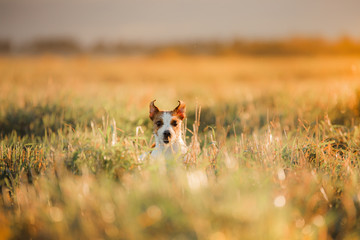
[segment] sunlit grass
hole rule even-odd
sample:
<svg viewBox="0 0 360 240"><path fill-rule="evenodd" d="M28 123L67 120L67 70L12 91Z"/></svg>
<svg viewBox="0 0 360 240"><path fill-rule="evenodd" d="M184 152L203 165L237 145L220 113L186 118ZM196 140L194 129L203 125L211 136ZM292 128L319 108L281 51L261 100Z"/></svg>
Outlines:
<svg viewBox="0 0 360 240"><path fill-rule="evenodd" d="M210 239L356 239L360 232L359 220L359 167L360 133L359 129L360 103L359 85L360 75L360 59L351 57L279 58L190 57L166 58L104 58L82 57L63 58L46 56L42 57L28 57L2 58L0 66L0 179L1 193L0 230L4 238L25 239ZM185 139L190 150L187 163L169 162L166 172L161 172L156 164L138 161L138 156L149 149L152 143L150 122L148 118L148 103L156 98L160 108L173 108L178 99L185 100L188 109Z"/></svg>

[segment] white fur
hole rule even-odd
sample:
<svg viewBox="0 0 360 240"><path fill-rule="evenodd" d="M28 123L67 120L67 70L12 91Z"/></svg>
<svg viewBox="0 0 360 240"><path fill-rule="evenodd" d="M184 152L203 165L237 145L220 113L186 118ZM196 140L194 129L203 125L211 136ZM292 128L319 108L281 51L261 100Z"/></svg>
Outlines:
<svg viewBox="0 0 360 240"><path fill-rule="evenodd" d="M171 134L170 143L168 144L173 143L176 141L176 134L171 125L172 115L168 112L164 112L162 116L163 124L158 130L156 134L154 131L155 141L157 146L164 145L163 138L164 133L167 129ZM181 124L180 120L178 124Z"/></svg>

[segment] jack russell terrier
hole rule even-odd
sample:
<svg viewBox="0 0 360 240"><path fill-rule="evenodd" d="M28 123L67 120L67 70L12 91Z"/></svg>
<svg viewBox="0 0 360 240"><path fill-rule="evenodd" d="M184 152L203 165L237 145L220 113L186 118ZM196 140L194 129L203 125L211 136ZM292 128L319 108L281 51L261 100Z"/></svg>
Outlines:
<svg viewBox="0 0 360 240"><path fill-rule="evenodd" d="M149 116L153 123L153 132L155 139L155 145L150 154L150 159L160 159L165 160L173 158L182 157L187 153L187 147L182 138L182 122L186 115L186 105L182 101L178 101L179 103L175 109L171 111L160 111L154 104L155 100L150 103ZM142 160L146 157L142 155L140 158Z"/></svg>

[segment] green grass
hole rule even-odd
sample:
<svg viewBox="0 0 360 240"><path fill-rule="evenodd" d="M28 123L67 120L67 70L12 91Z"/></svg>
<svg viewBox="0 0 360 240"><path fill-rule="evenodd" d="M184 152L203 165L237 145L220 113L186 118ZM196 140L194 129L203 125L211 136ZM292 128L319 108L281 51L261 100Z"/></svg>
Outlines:
<svg viewBox="0 0 360 240"><path fill-rule="evenodd" d="M353 58L215 59L124 59L52 58L27 59L2 59L1 78L0 137L0 230L2 238L8 239L357 239L360 233L360 198L359 180L360 140L359 119L360 115L359 74L351 69L359 65L359 59ZM151 124L148 118L148 103L156 97L161 108L171 108L177 97L187 102L186 140L191 158L187 163L169 162L165 173L160 171L158 166L147 161L139 163L138 156L151 148ZM247 78L238 81L240 75ZM107 81L110 75L114 81Z"/></svg>

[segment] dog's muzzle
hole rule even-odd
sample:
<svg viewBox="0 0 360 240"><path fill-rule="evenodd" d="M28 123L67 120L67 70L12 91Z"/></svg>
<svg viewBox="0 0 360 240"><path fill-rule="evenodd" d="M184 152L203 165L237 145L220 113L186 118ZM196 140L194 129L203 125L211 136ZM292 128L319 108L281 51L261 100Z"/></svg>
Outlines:
<svg viewBox="0 0 360 240"><path fill-rule="evenodd" d="M163 140L165 144L169 143L170 141L171 135L170 131L166 130L165 132L164 130L163 136Z"/></svg>

